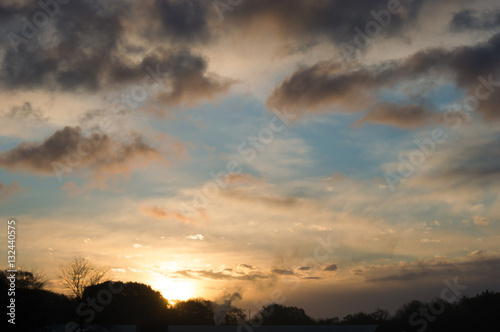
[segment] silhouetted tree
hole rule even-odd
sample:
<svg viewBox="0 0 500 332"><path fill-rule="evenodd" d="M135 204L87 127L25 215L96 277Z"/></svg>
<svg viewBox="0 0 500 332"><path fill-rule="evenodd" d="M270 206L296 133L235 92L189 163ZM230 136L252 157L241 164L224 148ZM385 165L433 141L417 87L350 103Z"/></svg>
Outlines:
<svg viewBox="0 0 500 332"><path fill-rule="evenodd" d="M92 323L103 324L121 324L159 326L165 326L169 321L168 301L162 296L160 292L153 290L150 286L141 283L131 282L128 283L108 281L100 284L87 287L83 293L83 298L82 302L88 305L82 306L82 310L87 310L87 314L84 318L88 324L92 314L88 311L92 309L92 305L88 304L95 301L100 308L100 311L95 310Z"/></svg>
<svg viewBox="0 0 500 332"><path fill-rule="evenodd" d="M107 267L99 267L83 257L75 257L72 262L66 265L61 265L59 277L65 287L69 289L76 299L81 299L84 291L88 286L96 285L101 282L104 281L108 274L109 270Z"/></svg>
<svg viewBox="0 0 500 332"><path fill-rule="evenodd" d="M367 314L363 312L359 312L354 314L350 314L346 316L342 319L341 324L348 325L378 325L385 322L389 320L390 316L389 311L377 308L372 314Z"/></svg>
<svg viewBox="0 0 500 332"><path fill-rule="evenodd" d="M496 293L487 290L473 297L462 297L455 306L455 313L454 313L457 329L459 326L462 330L477 331L500 331L500 319L499 315L500 303L500 293Z"/></svg>
<svg viewBox="0 0 500 332"><path fill-rule="evenodd" d="M414 312L418 312L419 309L424 306L423 302L417 300L413 300L413 301L403 305L398 309L396 311L395 315L395 319L399 320L408 321L410 317Z"/></svg>
<svg viewBox="0 0 500 332"><path fill-rule="evenodd" d="M37 289L43 289L47 281L47 279L44 273L34 268L29 270L25 269L19 269L15 275L16 284L16 288ZM0 282L7 283L7 277L10 273L5 270L0 272Z"/></svg>
<svg viewBox="0 0 500 332"><path fill-rule="evenodd" d="M487 332L500 331L500 320L498 314L498 308L500 308L500 293L486 291L473 297L463 297L454 303L450 303L438 298L427 303L414 300L400 307L396 312L395 316L389 319L386 323L382 323L377 330L378 332L399 331L417 331L434 332L451 331L455 332L470 331L482 331Z"/></svg>
<svg viewBox="0 0 500 332"><path fill-rule="evenodd" d="M53 324L61 324L71 319L74 312L74 308L70 299L63 295L42 289L45 283L42 272L18 271L17 276L15 292L15 296L8 296L9 285L10 283L9 279L10 273L5 271L0 271L0 296L2 308L6 308L11 298L15 298L15 314L16 312L15 326L17 331L32 331L40 329ZM8 316L5 316L1 323L11 329L14 326L7 323ZM1 330L7 330L7 327Z"/></svg>
<svg viewBox="0 0 500 332"><path fill-rule="evenodd" d="M377 322L374 320L372 316L363 312L359 312L354 314L350 314L346 316L342 319L341 324L346 325L376 325Z"/></svg>
<svg viewBox="0 0 500 332"><path fill-rule="evenodd" d="M377 308L374 312L369 315L377 322L380 323L390 320L390 314L388 310Z"/></svg>
<svg viewBox="0 0 500 332"><path fill-rule="evenodd" d="M215 325L214 316L214 303L210 301L205 300L201 298L197 298L195 299L190 299L186 301L180 301L175 304L173 308L175 317L175 323L183 325L183 324L196 325Z"/></svg>
<svg viewBox="0 0 500 332"><path fill-rule="evenodd" d="M245 321L246 319L246 315L242 309L240 308L235 307L231 307L228 311L226 311L225 315L221 322L220 321L220 325L238 325Z"/></svg>
<svg viewBox="0 0 500 332"><path fill-rule="evenodd" d="M339 325L340 323L340 321L338 317L334 317L332 318L320 319L316 320L318 326L319 325Z"/></svg>
<svg viewBox="0 0 500 332"><path fill-rule="evenodd" d="M262 322L262 325L312 325L316 322L305 313L304 309L299 308L291 306L290 307L279 304L274 303L263 307L252 319L253 322L256 323Z"/></svg>

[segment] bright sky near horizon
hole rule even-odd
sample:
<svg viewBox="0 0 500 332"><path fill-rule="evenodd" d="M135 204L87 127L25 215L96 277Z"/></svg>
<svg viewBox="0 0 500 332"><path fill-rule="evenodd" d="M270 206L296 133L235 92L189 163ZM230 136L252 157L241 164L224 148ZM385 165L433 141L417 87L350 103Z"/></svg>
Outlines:
<svg viewBox="0 0 500 332"><path fill-rule="evenodd" d="M0 218L17 220L17 265L36 266L48 275L51 289L63 291L57 279L58 267L79 255L110 268L115 280L143 282L162 292L168 300L202 296L213 301L238 291L243 297L236 305L255 311L270 300L301 307L313 317L331 317L379 307L392 310L412 299L428 300L440 296L447 280L467 286L464 295L488 289L500 291L500 109L500 2L491 0L344 0L231 0L207 1L185 0L32 1L7 0L0 3ZM0 254L6 265L7 239L2 229Z"/></svg>

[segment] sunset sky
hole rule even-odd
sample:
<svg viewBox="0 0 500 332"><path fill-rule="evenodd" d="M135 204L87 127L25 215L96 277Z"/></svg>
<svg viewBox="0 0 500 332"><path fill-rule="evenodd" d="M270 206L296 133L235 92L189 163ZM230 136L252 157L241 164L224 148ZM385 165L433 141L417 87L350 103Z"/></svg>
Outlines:
<svg viewBox="0 0 500 332"><path fill-rule="evenodd" d="M13 217L17 222L17 266L36 266L49 276L49 289L64 292L57 278L59 266L80 255L110 268L114 280L143 282L162 292L168 300L202 296L213 301L238 291L243 298L233 304L255 312L270 300L304 308L312 317L331 317L379 307L391 310L412 299L428 300L441 296L446 280L468 286L463 294L473 295L485 289L500 291L500 2L492 0L250 0L42 1L43 6L34 1L5 0L0 3L0 213L3 222L0 254L5 269L7 253L6 220Z"/></svg>

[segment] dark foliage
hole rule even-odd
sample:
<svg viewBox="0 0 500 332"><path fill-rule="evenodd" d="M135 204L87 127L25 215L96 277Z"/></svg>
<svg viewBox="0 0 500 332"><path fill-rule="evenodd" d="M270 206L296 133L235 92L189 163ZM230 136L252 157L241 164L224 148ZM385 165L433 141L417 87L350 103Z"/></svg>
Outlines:
<svg viewBox="0 0 500 332"><path fill-rule="evenodd" d="M141 331L163 331L167 325L216 325L229 325L248 324L252 326L267 325L379 325L377 332L396 331L420 332L451 331L473 331L496 332L500 331L500 319L498 312L500 305L500 293L496 292L486 291L473 297L463 297L452 303L447 302L438 298L428 303L415 300L401 306L392 317L387 310L378 309L371 313L360 312L348 315L340 319L336 317L315 320L307 315L304 309L275 303L265 306L249 321L245 323L246 317L242 309L229 305L219 305L201 298L180 301L170 304L159 292L144 284L132 282L127 283L110 281L85 288L82 301L72 300L65 296L44 289L28 271L19 276L19 284L15 291L16 315L16 329L20 331L35 331L52 325L83 324L111 325L118 324L141 325ZM0 271L0 297L2 305L8 306L7 295L10 283L7 272ZM6 320L1 324L6 325Z"/></svg>
<svg viewBox="0 0 500 332"><path fill-rule="evenodd" d="M295 307L290 307L274 303L263 307L252 319L253 325L257 323L261 323L261 325L310 325L314 324L314 320L305 313L304 309L299 308Z"/></svg>

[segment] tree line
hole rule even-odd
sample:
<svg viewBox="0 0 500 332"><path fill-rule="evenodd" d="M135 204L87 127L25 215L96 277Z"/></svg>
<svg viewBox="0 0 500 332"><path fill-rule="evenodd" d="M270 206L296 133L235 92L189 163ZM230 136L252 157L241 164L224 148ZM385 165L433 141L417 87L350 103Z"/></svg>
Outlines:
<svg viewBox="0 0 500 332"><path fill-rule="evenodd" d="M402 305L392 316L387 310L377 309L371 313L360 312L344 316L321 319L313 319L301 308L275 303L264 306L261 310L251 317L247 317L243 309L230 305L221 305L202 298L195 298L184 301L170 302L150 286L143 283L106 280L107 273L106 269L100 268L83 259L75 259L72 263L62 267L60 277L72 294L68 296L56 293L46 289L46 279L42 272L23 270L18 271L16 278L16 303L17 309L16 330L23 331L41 330L54 325L64 324L67 331L79 331L90 324L99 325L141 325L141 331L163 331L167 325L243 325L248 326L273 325L379 325L378 331L428 331L500 331L500 318L498 314L500 306L500 293L486 290L472 297L463 296L452 303L440 300L444 306L438 311L434 308L436 301L426 302L415 300ZM9 283L7 271L0 271L0 295L2 303L6 305Z"/></svg>

